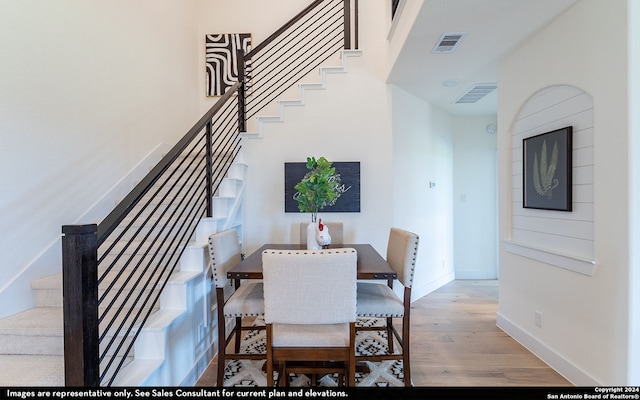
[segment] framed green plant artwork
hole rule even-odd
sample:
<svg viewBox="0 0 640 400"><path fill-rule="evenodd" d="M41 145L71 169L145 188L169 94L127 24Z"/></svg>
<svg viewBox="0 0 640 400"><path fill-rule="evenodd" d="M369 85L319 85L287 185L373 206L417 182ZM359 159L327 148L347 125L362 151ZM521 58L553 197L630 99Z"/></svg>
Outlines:
<svg viewBox="0 0 640 400"><path fill-rule="evenodd" d="M523 207L537 209L564 211L572 211L572 126L566 127L523 139Z"/></svg>
<svg viewBox="0 0 640 400"><path fill-rule="evenodd" d="M314 214L320 211L325 212L360 212L360 162L331 162L322 157L317 160L313 157L308 157L306 162L288 162L284 163L285 183L285 212L309 212Z"/></svg>

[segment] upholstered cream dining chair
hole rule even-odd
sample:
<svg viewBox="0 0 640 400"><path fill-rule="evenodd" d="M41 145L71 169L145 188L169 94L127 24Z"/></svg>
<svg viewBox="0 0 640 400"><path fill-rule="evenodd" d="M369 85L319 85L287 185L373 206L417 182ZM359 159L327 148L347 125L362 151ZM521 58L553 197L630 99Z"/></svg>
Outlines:
<svg viewBox="0 0 640 400"><path fill-rule="evenodd" d="M346 376L346 383L350 386L355 386L355 332L356 310L357 254L353 248L319 250L265 250L262 255L265 310L267 361L267 385L272 386L274 382L274 363L279 367L278 382L287 386L289 373L326 374L340 368ZM340 373L338 383L342 385ZM327 368L327 363L334 363Z"/></svg>
<svg viewBox="0 0 640 400"><path fill-rule="evenodd" d="M329 230L329 233L331 237L331 244L336 245L341 245L344 243L343 224L342 222L323 222L324 226L325 224ZM307 227L309 223L303 221L300 225L300 245L307 245Z"/></svg>
<svg viewBox="0 0 640 400"><path fill-rule="evenodd" d="M386 323L384 327L369 326L356 328L358 330L386 330L388 351L386 355L370 356L357 356L358 360L368 360L403 359L403 365L405 386L411 386L410 351L410 313L411 293L419 240L418 234L392 227L389 236L386 257L387 261L396 272L399 280L404 288L403 300L399 298L392 288L388 285L358 281L357 286L357 317L378 318L384 318ZM402 336L397 330L394 324L394 318L402 318ZM395 353L394 348L394 338L398 341L402 353Z"/></svg>
<svg viewBox="0 0 640 400"><path fill-rule="evenodd" d="M264 326L243 326L243 317L256 317L264 315L264 299L262 282L245 282L238 286L239 281L231 281L227 279L227 272L242 260L240 243L236 229L230 229L210 235L209 240L210 264L213 282L216 289L218 339L217 386L223 386L225 364L228 359L265 359L265 354L240 354L241 331L245 330L253 330L264 329ZM226 335L226 318L236 319L233 329ZM227 347L232 339L235 339L234 352L228 351Z"/></svg>

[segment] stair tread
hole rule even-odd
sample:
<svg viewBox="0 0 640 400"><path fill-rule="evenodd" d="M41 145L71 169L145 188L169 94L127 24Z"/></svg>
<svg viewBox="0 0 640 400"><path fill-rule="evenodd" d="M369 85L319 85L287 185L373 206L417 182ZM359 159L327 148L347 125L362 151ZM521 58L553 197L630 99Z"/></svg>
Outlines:
<svg viewBox="0 0 640 400"><path fill-rule="evenodd" d="M32 281L32 288L38 290L49 289L62 290L62 273L57 273L55 274L36 279ZM185 275L180 273L185 271L176 270L169 278L169 282L175 282L173 281L182 282L185 280ZM206 241L196 242L195 241L189 243L188 247L202 247L207 246L208 243ZM189 279L193 279L190 275L193 271L187 271L189 275ZM57 307L39 307L42 308L59 308ZM112 280L107 280L108 283Z"/></svg>
<svg viewBox="0 0 640 400"><path fill-rule="evenodd" d="M64 356L35 355L0 355L0 365L4 366L0 370L0 387L39 386L46 386L50 387L59 386L64 386Z"/></svg>
<svg viewBox="0 0 640 400"><path fill-rule="evenodd" d="M0 320L0 334L15 334L35 336L63 336L63 312L61 307L35 307L1 319Z"/></svg>
<svg viewBox="0 0 640 400"><path fill-rule="evenodd" d="M58 289L62 287L62 273L58 273L56 274L50 275L35 279L32 281L31 286L34 289Z"/></svg>

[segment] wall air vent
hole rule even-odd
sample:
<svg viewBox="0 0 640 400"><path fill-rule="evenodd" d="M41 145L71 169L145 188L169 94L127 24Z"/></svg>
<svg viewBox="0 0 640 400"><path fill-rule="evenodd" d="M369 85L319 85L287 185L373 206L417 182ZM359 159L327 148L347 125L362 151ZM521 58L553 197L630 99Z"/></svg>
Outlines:
<svg viewBox="0 0 640 400"><path fill-rule="evenodd" d="M432 51L432 53L452 53L459 44L461 40L466 34L462 32L457 32L455 33L444 33L437 42Z"/></svg>
<svg viewBox="0 0 640 400"><path fill-rule="evenodd" d="M471 104L477 102L492 92L497 88L497 84L493 83L488 83L484 84L476 84L468 91L453 103L460 104Z"/></svg>

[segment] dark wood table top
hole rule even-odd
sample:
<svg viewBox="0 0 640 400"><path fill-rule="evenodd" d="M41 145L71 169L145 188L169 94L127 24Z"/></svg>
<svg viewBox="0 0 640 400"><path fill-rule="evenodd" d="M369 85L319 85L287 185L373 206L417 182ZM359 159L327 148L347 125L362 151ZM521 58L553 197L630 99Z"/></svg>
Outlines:
<svg viewBox="0 0 640 400"><path fill-rule="evenodd" d="M390 280L397 279L397 274L380 254L369 244L345 244L329 246L331 248L352 248L356 249L358 255L357 260L357 279L379 279ZM294 244L265 244L243 260L237 265L227 272L228 279L262 279L262 254L264 250L269 249L298 250L302 250L306 249L306 245Z"/></svg>

